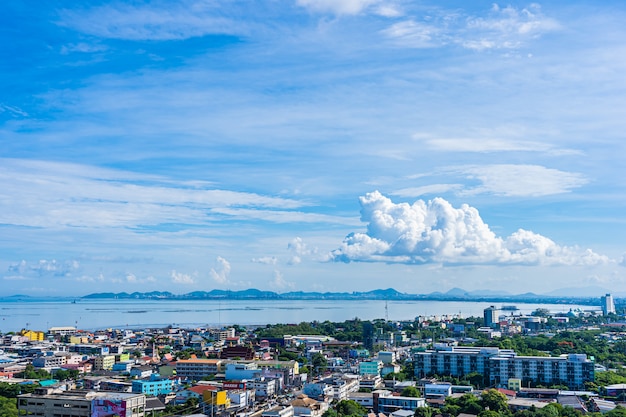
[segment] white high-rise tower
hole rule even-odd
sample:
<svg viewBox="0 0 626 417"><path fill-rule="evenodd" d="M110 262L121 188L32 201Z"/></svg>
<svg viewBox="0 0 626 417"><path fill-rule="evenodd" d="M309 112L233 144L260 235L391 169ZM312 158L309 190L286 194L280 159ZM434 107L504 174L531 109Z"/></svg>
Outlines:
<svg viewBox="0 0 626 417"><path fill-rule="evenodd" d="M601 305L603 313L603 315L613 314L616 312L614 303L612 295L607 293L606 295L601 297Z"/></svg>

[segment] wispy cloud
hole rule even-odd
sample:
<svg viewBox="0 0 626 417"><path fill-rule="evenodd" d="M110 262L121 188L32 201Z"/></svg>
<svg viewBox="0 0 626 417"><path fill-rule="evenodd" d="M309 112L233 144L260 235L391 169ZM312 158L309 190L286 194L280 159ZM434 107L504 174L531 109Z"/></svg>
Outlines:
<svg viewBox="0 0 626 417"><path fill-rule="evenodd" d="M413 135L414 140L427 146L429 149L448 152L479 153L512 152L519 152L542 153L561 156L566 155L579 155L583 153L580 150L560 148L547 141L537 141L512 138L503 138L493 137L491 136L501 134L505 136L519 135L519 126L516 133L508 129L484 131L474 137L461 137L457 138L447 137L434 137L429 134L417 134Z"/></svg>
<svg viewBox="0 0 626 417"><path fill-rule="evenodd" d="M368 11L385 16L396 16L400 13L398 8L391 2L380 0L297 0L296 3L312 12L323 13L329 13L337 15L354 15Z"/></svg>
<svg viewBox="0 0 626 417"><path fill-rule="evenodd" d="M282 209L303 207L308 204L294 200L226 190L189 187L182 183L175 183L165 178L73 164L67 164L5 159L0 170L0 183L2 187L0 194L0 223L39 227L139 227L169 223L196 225L210 221L207 216L211 211L236 215L236 209L228 212L228 207L247 207L246 216L252 216L255 210L251 207L279 209L279 214L260 214L256 217L266 217L289 222L289 214ZM311 216L309 221L321 221L322 217ZM11 197L18 194L22 195L19 200ZM27 188L30 193L22 193Z"/></svg>
<svg viewBox="0 0 626 417"><path fill-rule="evenodd" d="M291 289L295 288L295 284L292 282L286 280L283 275L279 270L275 270L274 273L274 278L269 284L270 287L277 290L282 290Z"/></svg>
<svg viewBox="0 0 626 417"><path fill-rule="evenodd" d="M501 49L506 50L517 49L525 45L532 40L546 33L560 29L561 25L554 19L544 16L539 5L535 4L525 8L517 8L512 6L502 7L494 4L487 17L468 14L455 10L433 9L426 16L413 17L397 22L382 31L382 34L391 39L399 46L415 48L427 48L451 45L458 45L468 49L479 50Z"/></svg>
<svg viewBox="0 0 626 417"><path fill-rule="evenodd" d="M75 9L64 9L59 12L59 25L73 29L83 33L103 38L134 40L177 40L214 34L240 34L248 31L244 24L236 21L229 17L226 8L217 3L201 1L186 1L176 4L157 2L141 4L130 4L119 2L115 2L101 6L79 10Z"/></svg>
<svg viewBox="0 0 626 417"><path fill-rule="evenodd" d="M588 266L609 263L609 258L587 249L561 246L544 236L521 229L505 238L498 237L482 219L476 209L467 205L455 208L444 199L436 198L427 202L420 200L411 205L404 203L396 204L378 192L372 192L360 198L362 221L367 222L367 233L353 233L347 236L340 248L332 252L332 258L337 261L381 262L414 264L429 263L459 264L528 265L579 265Z"/></svg>
<svg viewBox="0 0 626 417"><path fill-rule="evenodd" d="M521 196L536 197L566 193L587 184L589 180L579 173L568 172L536 165L522 165L501 164L497 165L472 166L459 168L458 172L466 175L471 179L478 179L482 185L464 190L459 194L473 194L488 193L511 197L517 197Z"/></svg>

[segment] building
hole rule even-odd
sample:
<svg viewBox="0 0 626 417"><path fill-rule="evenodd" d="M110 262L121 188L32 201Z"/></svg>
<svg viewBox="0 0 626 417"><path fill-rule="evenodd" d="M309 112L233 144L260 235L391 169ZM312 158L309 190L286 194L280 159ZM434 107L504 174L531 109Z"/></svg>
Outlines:
<svg viewBox="0 0 626 417"><path fill-rule="evenodd" d="M414 357L415 376L419 378L435 375L463 376L474 372L485 375L489 372L489 358L496 355L507 356L512 356L516 353L510 349L501 349L489 347L469 347L447 346L437 346L435 350L429 350L422 352L415 352Z"/></svg>
<svg viewBox="0 0 626 417"><path fill-rule="evenodd" d="M168 394L175 391L175 384L173 379L161 378L157 375L152 375L150 379L141 379L132 381L132 392L136 393L140 393L152 396L156 396L164 394Z"/></svg>
<svg viewBox="0 0 626 417"><path fill-rule="evenodd" d="M277 406L263 412L261 417L294 417L294 408L290 405L288 406Z"/></svg>
<svg viewBox="0 0 626 417"><path fill-rule="evenodd" d="M197 381L202 379L205 377L219 373L221 369L222 361L214 359L189 359L187 360L180 360L176 362L176 375L184 379L196 380Z"/></svg>
<svg viewBox="0 0 626 417"><path fill-rule="evenodd" d="M94 369L97 370L112 370L113 366L115 363L115 355L103 355L95 358L94 363Z"/></svg>
<svg viewBox="0 0 626 417"><path fill-rule="evenodd" d="M601 304L603 315L615 314L616 312L613 298L611 294L607 293L606 295L601 297Z"/></svg>
<svg viewBox="0 0 626 417"><path fill-rule="evenodd" d="M510 379L520 379L523 386L530 383L567 385L571 389L582 389L585 382L594 380L594 362L582 354L572 354L553 357L517 356L513 350L481 347L439 347L435 350L428 350L424 352L417 352L414 356L415 375L419 378L434 375L447 375L459 377L475 372L483 375L493 386L507 386Z"/></svg>
<svg viewBox="0 0 626 417"><path fill-rule="evenodd" d="M223 348L220 353L220 359L231 359L252 360L255 356L255 352L253 348L249 346L233 345L235 346L228 346Z"/></svg>
<svg viewBox="0 0 626 417"><path fill-rule="evenodd" d="M364 361L359 363L359 373L361 376L370 375L380 375L381 371L383 367L383 362L379 361Z"/></svg>
<svg viewBox="0 0 626 417"><path fill-rule="evenodd" d="M381 390L373 393L374 413L379 413L390 414L399 410L408 410L413 411L418 408L427 406L425 398L397 396L391 395L391 391L385 391Z"/></svg>
<svg viewBox="0 0 626 417"><path fill-rule="evenodd" d="M277 389L277 379L263 379L261 380L256 380L247 382L247 387L254 390L256 398L270 398L276 395Z"/></svg>
<svg viewBox="0 0 626 417"><path fill-rule="evenodd" d="M503 384L507 386L509 379L520 379L523 386L529 382L547 385L561 384L567 386L571 389L583 389L585 381L594 381L594 362L584 354L570 354L557 357L518 356L510 357L490 357L489 379L491 383L499 386Z"/></svg>
<svg viewBox="0 0 626 417"><path fill-rule="evenodd" d="M492 305L484 310L484 326L487 327L495 327L498 323L498 311L495 306Z"/></svg>
<svg viewBox="0 0 626 417"><path fill-rule="evenodd" d="M299 394L295 400L291 402L291 406L293 407L294 411L294 416L299 417L321 417L324 412L328 409L328 403L324 402L319 402L315 400L310 398L304 394Z"/></svg>
<svg viewBox="0 0 626 417"><path fill-rule="evenodd" d="M74 391L54 392L50 390L41 389L31 394L23 394L18 396L18 409L20 415L28 415L42 417L145 417L146 396L142 394L118 393L86 391Z"/></svg>

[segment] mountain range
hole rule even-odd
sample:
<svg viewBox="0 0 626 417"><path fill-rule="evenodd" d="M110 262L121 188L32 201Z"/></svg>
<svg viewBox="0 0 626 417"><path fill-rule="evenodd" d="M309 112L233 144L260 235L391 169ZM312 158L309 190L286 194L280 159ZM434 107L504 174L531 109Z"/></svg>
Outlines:
<svg viewBox="0 0 626 417"><path fill-rule="evenodd" d="M196 291L184 294L176 294L161 291L145 292L95 293L84 296L83 299L158 299L191 300L240 299L269 300L366 300L429 300L452 301L522 302L560 303L597 304L600 296L611 291L600 288L587 287L580 291L570 288L545 294L537 294L530 292L522 294L512 294L500 291L484 290L467 291L460 288L454 288L444 293L440 292L434 292L427 294L412 294L400 292L392 288L375 290L364 292L309 292L299 291L280 293L255 289L249 289L236 291L226 290ZM621 296L614 293L615 297Z"/></svg>

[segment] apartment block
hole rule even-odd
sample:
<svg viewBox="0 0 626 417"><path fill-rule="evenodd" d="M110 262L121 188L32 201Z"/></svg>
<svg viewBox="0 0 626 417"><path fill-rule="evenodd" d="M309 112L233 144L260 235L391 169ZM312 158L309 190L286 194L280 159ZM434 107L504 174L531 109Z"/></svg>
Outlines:
<svg viewBox="0 0 626 417"><path fill-rule="evenodd" d="M482 347L439 347L438 349L419 352L414 355L416 377L420 378L432 375L447 375L459 377L474 372L484 375L491 384L502 386L506 386L509 379L520 379L522 383L561 384L566 385L571 389L579 389L584 387L584 382L594 380L594 362L582 354L572 354L553 357L516 356L514 350Z"/></svg>

